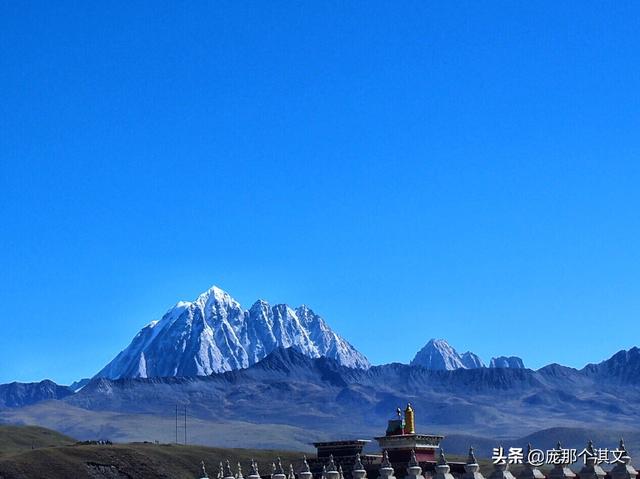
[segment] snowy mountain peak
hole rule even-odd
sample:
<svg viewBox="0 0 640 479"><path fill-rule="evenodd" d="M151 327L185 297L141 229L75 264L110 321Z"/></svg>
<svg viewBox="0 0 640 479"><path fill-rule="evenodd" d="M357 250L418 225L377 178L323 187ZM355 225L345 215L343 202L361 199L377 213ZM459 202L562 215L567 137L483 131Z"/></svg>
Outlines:
<svg viewBox="0 0 640 479"><path fill-rule="evenodd" d="M461 360L464 366L468 369L482 368L487 367L483 361L479 356L472 352L468 351L461 355Z"/></svg>
<svg viewBox="0 0 640 479"><path fill-rule="evenodd" d="M181 301L172 308L158 321L151 322L136 335L130 345L98 373L97 377L116 379L126 377L196 376L246 368L262 359L276 348L292 348L311 358L326 356L345 366L355 368L368 368L370 364L365 357L346 341L330 329L323 319L306 306L294 309L284 303L272 306L266 301L258 300L247 311L224 290L214 286L198 296L193 302Z"/></svg>
<svg viewBox="0 0 640 479"><path fill-rule="evenodd" d="M416 355L410 364L422 366L428 369L439 370L453 370L462 368L466 368L461 357L452 346L451 347L445 339L431 339Z"/></svg>
<svg viewBox="0 0 640 479"><path fill-rule="evenodd" d="M215 305L231 305L239 307L239 303L232 298L227 292L214 285L206 291L200 294L194 302L200 305L204 308L211 307ZM189 303L187 302L179 302L182 303Z"/></svg>
<svg viewBox="0 0 640 479"><path fill-rule="evenodd" d="M514 356L507 357L505 356L501 356L499 357L495 357L491 359L490 364L490 368L505 368L524 369L525 367L522 359L518 357Z"/></svg>
<svg viewBox="0 0 640 479"><path fill-rule="evenodd" d="M467 351L461 355L443 339L431 339L416 355L410 364L424 367L428 369L439 370L472 369L487 367L480 357L471 351ZM512 368L523 369L524 365L522 359L515 357L511 357L500 356L491 359L489 368Z"/></svg>
<svg viewBox="0 0 640 479"><path fill-rule="evenodd" d="M443 370L451 371L455 369L474 369L487 367L480 357L476 354L469 351L460 355L449 343L443 339L431 339L415 356L411 362L411 366L421 366L428 369ZM524 369L524 365L523 360L515 356L501 356L491 359L489 366L491 368L501 368Z"/></svg>

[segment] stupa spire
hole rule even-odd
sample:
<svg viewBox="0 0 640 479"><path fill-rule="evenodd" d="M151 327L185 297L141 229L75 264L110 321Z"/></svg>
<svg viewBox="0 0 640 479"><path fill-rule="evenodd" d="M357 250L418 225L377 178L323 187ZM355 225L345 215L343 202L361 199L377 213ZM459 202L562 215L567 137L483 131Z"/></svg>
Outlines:
<svg viewBox="0 0 640 479"><path fill-rule="evenodd" d="M489 475L488 479L516 479L513 475L509 470L507 461L503 459L494 463L494 469L490 475Z"/></svg>
<svg viewBox="0 0 640 479"><path fill-rule="evenodd" d="M410 459L408 463L407 469L407 474L406 479L424 479L424 476L422 474L422 469L416 457L416 454L413 448L410 453Z"/></svg>
<svg viewBox="0 0 640 479"><path fill-rule="evenodd" d="M559 463L555 464L551 471L547 475L547 479L572 479L576 477L575 473L571 470L568 464L563 464ZM561 451L562 449L562 445L560 441L558 441L556 446L556 450Z"/></svg>
<svg viewBox="0 0 640 479"><path fill-rule="evenodd" d="M306 456L303 456L302 468L301 469L298 475L300 479L313 479L313 475L311 472Z"/></svg>
<svg viewBox="0 0 640 479"><path fill-rule="evenodd" d="M249 474L246 479L260 479L260 476L257 462L253 459L251 459L250 470Z"/></svg>
<svg viewBox="0 0 640 479"><path fill-rule="evenodd" d="M329 457L329 461L326 468L326 475L327 479L340 479L340 474L337 467L335 463L333 454L332 453Z"/></svg>
<svg viewBox="0 0 640 479"><path fill-rule="evenodd" d="M619 450L613 453L619 455L619 460L609 473L612 479L636 479L638 472L631 464L631 458L626 449L623 439L621 437L618 448Z"/></svg>
<svg viewBox="0 0 640 479"><path fill-rule="evenodd" d="M230 463L227 459L224 464L223 471L223 479L235 479L235 477L231 469Z"/></svg>
<svg viewBox="0 0 640 479"><path fill-rule="evenodd" d="M379 471L379 475L381 479L395 479L394 470L389 460L388 454L387 450L383 450L383 459Z"/></svg>
<svg viewBox="0 0 640 479"><path fill-rule="evenodd" d="M603 479L607 473L600 466L597 462L596 454L594 446L593 441L589 440L586 447L583 452L586 452L585 457L585 463L581 470L580 470L578 474L581 479Z"/></svg>
<svg viewBox="0 0 640 479"><path fill-rule="evenodd" d="M531 453L532 447L530 443L528 443L523 463L523 467L517 475L517 479L545 479L544 475L535 465L531 464L529 460Z"/></svg>
<svg viewBox="0 0 640 479"><path fill-rule="evenodd" d="M367 473L362 463L360 454L358 452L355 457L355 461L352 470L352 475L353 479L364 479L367 477Z"/></svg>
<svg viewBox="0 0 640 479"><path fill-rule="evenodd" d="M461 479L484 479L484 477L479 471L480 467L475 456L474 449L475 448L471 447L469 449L467 461L465 465L465 473L461 477Z"/></svg>
<svg viewBox="0 0 640 479"><path fill-rule="evenodd" d="M443 448L441 447L439 451L439 456L436 465L436 473L433 477L436 479L454 479L454 476L450 472L450 467L447 462Z"/></svg>
<svg viewBox="0 0 640 479"><path fill-rule="evenodd" d="M273 462L272 466L272 470L271 479L286 479L286 475L284 469L283 469L280 457L277 457L275 462Z"/></svg>

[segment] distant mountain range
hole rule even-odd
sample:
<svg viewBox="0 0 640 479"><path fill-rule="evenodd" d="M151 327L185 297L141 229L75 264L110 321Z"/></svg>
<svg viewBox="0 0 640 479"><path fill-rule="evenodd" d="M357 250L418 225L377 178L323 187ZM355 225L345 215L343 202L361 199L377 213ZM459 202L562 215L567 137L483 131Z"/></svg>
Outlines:
<svg viewBox="0 0 640 479"><path fill-rule="evenodd" d="M3 407L9 408L26 406L47 400L54 400L63 399L73 394L75 392L68 387L59 385L49 380L44 380L37 383L20 383L16 382L0 385L0 409Z"/></svg>
<svg viewBox="0 0 640 479"><path fill-rule="evenodd" d="M386 421L397 406L413 402L420 432L446 433L461 442L478 438L516 438L548 428L593 429L613 436L640 429L640 349L619 352L607 361L578 370L553 364L537 371L515 368L487 368L444 370L430 370L418 365L391 364L367 368L348 368L329 358L310 358L293 348L277 348L261 361L245 369L219 373L206 377L128 378L117 379L95 378L77 393L63 387L56 401L46 392L44 402L34 403L35 393L25 393L24 407L13 399L9 404L5 397L0 398L0 422L36 423L81 438L107 437L119 440L172 440L172 415L176 405L188 407L190 422L201 429L201 442L231 441L234 432L214 437L206 430L228 424L226 431L243 431L238 445L245 441L247 447L284 447L291 441L304 441L375 435L384 431ZM277 436L283 427L294 428L289 439ZM39 390L40 384L22 386L24 390ZM548 438L549 444L562 437Z"/></svg>
<svg viewBox="0 0 640 479"><path fill-rule="evenodd" d="M484 368L486 366L480 357L470 351L460 354L445 340L441 339L431 339L416 355L410 364L417 365L433 370L445 370L468 369ZM509 368L524 369L524 364L521 358L515 357L509 357L502 356L491 358L489 368Z"/></svg>
<svg viewBox="0 0 640 479"><path fill-rule="evenodd" d="M526 369L520 357L492 357L488 366L473 352L459 353L443 339L431 339L415 356L411 363L371 366L368 360L309 308L257 302L246 311L227 293L214 286L192 302L181 302L167 312L162 319L143 328L133 341L92 379L81 380L66 388L47 380L39 383L0 385L0 421L43 425L85 440L98 437L120 440L172 440L175 405L188 408L194 436L203 444L254 447L307 447L310 440L374 435L384 431L386 421L395 408L412 401L421 431L447 433L452 443L461 444L466 441L495 442L495 438L517 438L543 429L597 431L607 437L640 427L640 349L621 351L606 361L579 370L552 363L536 371ZM223 431L212 437L211 430Z"/></svg>
<svg viewBox="0 0 640 479"><path fill-rule="evenodd" d="M330 328L324 319L305 306L293 308L285 304L272 305L260 299L247 311L225 291L213 286L191 302L180 301L158 321L151 322L136 335L130 344L95 376L113 379L128 378L203 376L221 372L244 369L258 362L276 348L291 347L311 358L327 357L346 367L365 369L371 366L366 357ZM483 361L471 351L460 355L444 339L431 339L410 364L437 370L469 369L486 367ZM524 368L524 364L520 358L491 358L490 367ZM78 383L71 386L75 389L82 386Z"/></svg>

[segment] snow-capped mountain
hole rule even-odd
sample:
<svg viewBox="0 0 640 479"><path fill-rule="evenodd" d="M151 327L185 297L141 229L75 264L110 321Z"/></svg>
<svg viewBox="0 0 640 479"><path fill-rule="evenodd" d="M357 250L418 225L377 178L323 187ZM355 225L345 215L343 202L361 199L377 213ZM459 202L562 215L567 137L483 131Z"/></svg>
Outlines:
<svg viewBox="0 0 640 479"><path fill-rule="evenodd" d="M396 406L410 401L418 415L419 424L438 425L473 436L448 435L448 440L460 443L461 452L471 443L482 445L489 451L503 438L551 427L526 439L512 440L513 444L552 444L558 440L571 444L576 439L575 428L587 428L580 442L606 432L611 437L598 439L599 444L615 444L622 432L626 438L640 427L640 348L622 351L605 361L578 369L552 364L538 370L505 368L483 368L434 371L418 366L394 363L363 369L346 368L329 358L310 358L291 348L277 348L261 361L243 370L203 377L112 380L104 378L94 379L77 393L50 383L0 385L0 417L7 422L22 422L26 416L43 426L59 428L62 432L81 439L104 437L105 421L109 422L108 435L123 441L135 441L158 434L158 423L147 418L164 416L178 404L186 404L194 418L193 429L200 428L198 436L214 445L227 446L231 443L242 447L294 449L286 444L304 448L309 440L322 440L344 434L345 423L360 436L377 435ZM165 427L165 439L171 440L171 427ZM295 433L281 435L283 426ZM86 420L94 413L96 420Z"/></svg>
<svg viewBox="0 0 640 479"><path fill-rule="evenodd" d="M464 366L468 369L482 368L486 367L484 362L479 356L474 353L467 351L461 355L461 359Z"/></svg>
<svg viewBox="0 0 640 479"><path fill-rule="evenodd" d="M95 376L114 379L123 378L185 376L200 376L246 368L258 362L278 347L292 347L310 358L328 357L347 367L354 368L368 368L370 364L367 359L345 340L332 331L323 319L306 306L294 309L284 304L271 306L265 301L259 299L249 310L245 310L226 292L214 286L202 294L194 302L180 302L166 313L161 320L150 323L136 335L129 346L119 354Z"/></svg>
<svg viewBox="0 0 640 479"><path fill-rule="evenodd" d="M416 355L410 364L413 366L417 365L432 370L445 370L485 368L486 366L480 357L470 351L460 354L445 340L441 339L431 339ZM508 368L523 369L524 365L522 359L514 356L510 357L500 356L491 359L489 368Z"/></svg>
<svg viewBox="0 0 640 479"><path fill-rule="evenodd" d="M514 356L507 357L505 356L501 356L499 357L495 357L491 359L489 367L494 368L507 368L524 369L524 364L521 358Z"/></svg>
<svg viewBox="0 0 640 479"><path fill-rule="evenodd" d="M439 370L445 370L466 369L467 367L462 358L453 347L448 344L444 339L431 339L416 355L410 364L422 366L428 369Z"/></svg>

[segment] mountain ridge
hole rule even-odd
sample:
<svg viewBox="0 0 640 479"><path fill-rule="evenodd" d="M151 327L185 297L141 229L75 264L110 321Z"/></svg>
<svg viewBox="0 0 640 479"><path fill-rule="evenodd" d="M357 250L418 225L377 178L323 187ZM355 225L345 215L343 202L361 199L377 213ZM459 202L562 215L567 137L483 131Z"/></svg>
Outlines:
<svg viewBox="0 0 640 479"><path fill-rule="evenodd" d="M50 380L46 379L39 382L26 383L14 382L4 384L0 384L0 408L5 407L19 407L32 404L51 399L61 399L73 395L74 391L66 386L59 385Z"/></svg>
<svg viewBox="0 0 640 479"><path fill-rule="evenodd" d="M640 381L630 382L626 379L639 371L631 355L620 354L604 361L598 371L564 368L551 365L540 370L501 368L434 370L420 366L394 363L362 369L345 367L329 357L310 358L293 348L277 348L260 362L245 369L224 372L202 377L126 378L115 379L95 378L78 392L59 399L46 398L40 403L0 409L0 421L35 421L49 427L56 417L65 418L58 426L66 434L91 431L99 434L107 424L97 422L93 429L89 428L90 418L107 414L112 422L115 418L154 417L149 426L165 417L168 422L177 404L188 406L190 421L241 424L281 424L303 429L327 438L378 433L397 407L409 402L414 405L421 430L493 437L520 437L547 427L586 427L598 430L620 430L640 427L640 406L635 399L640 392ZM611 376L611 363L619 364L626 356L630 361L627 369L616 369L618 376ZM110 421L109 430L115 430Z"/></svg>
<svg viewBox="0 0 640 479"><path fill-rule="evenodd" d="M271 305L264 300L257 300L247 311L226 292L214 286L201 294L192 302L180 301L159 320L151 322L138 333L127 347L95 375L113 379L124 377L204 376L215 373L246 368L258 362L277 347L293 347L310 357L328 356L349 367L367 368L371 365L367 359L343 338L335 333L322 318L305 305L294 309L285 304Z"/></svg>
<svg viewBox="0 0 640 479"><path fill-rule="evenodd" d="M470 350L460 355L446 340L433 338L427 342L425 346L417 352L410 364L422 366L430 369L439 370L474 369L487 367L481 358ZM491 358L488 368L512 368L521 369L525 368L524 363L521 358L514 356L501 356Z"/></svg>
<svg viewBox="0 0 640 479"><path fill-rule="evenodd" d="M633 352L617 353L594 368L580 370L553 365L538 370L503 368L432 370L422 366L393 363L362 369L347 367L328 357L310 358L293 348L277 348L259 362L245 369L222 372L206 376L107 379L96 377L78 391L57 399L46 396L39 402L28 401L25 405L4 406L0 396L0 422L36 424L57 429L67 434L84 438L104 437L133 440L172 440L172 423L176 404L187 407L190 421L205 441L207 428L241 427L260 432L252 445L275 445L270 428L288 427L322 440L379 435L397 407L410 402L414 405L419 431L481 437L517 438L547 428L586 428L590 430L613 432L640 428L640 382L627 380L640 371ZM629 361L626 368L622 367L625 359Z"/></svg>

